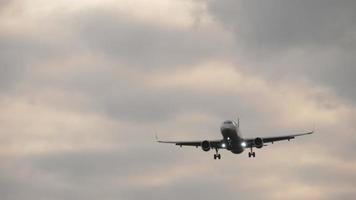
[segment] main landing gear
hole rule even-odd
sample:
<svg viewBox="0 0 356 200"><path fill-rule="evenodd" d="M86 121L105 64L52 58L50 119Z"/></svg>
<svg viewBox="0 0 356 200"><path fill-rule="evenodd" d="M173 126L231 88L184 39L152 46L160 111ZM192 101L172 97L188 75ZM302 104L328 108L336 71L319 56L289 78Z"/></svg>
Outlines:
<svg viewBox="0 0 356 200"><path fill-rule="evenodd" d="M251 146L251 152L248 153L249 159L251 157L255 157L255 151L254 153Z"/></svg>
<svg viewBox="0 0 356 200"><path fill-rule="evenodd" d="M218 153L218 148L215 148L216 152L216 154L214 154L214 158L216 161L217 157L219 159L221 159L221 154Z"/></svg>

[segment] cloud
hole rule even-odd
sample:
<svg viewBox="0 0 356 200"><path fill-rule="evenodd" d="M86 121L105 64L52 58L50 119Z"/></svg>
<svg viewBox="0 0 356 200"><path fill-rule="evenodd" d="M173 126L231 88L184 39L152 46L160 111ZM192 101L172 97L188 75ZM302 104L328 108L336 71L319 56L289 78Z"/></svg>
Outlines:
<svg viewBox="0 0 356 200"><path fill-rule="evenodd" d="M212 1L210 5L210 9L220 22L233 30L238 38L245 40L247 47L251 47L255 50L269 50L265 53L274 53L278 49L283 50L286 48L295 48L307 46L325 47L332 46L351 45L343 42L349 42L353 43L354 39L352 34L355 29L355 24L351 19L355 14L352 8L355 7L355 3L351 1L345 1L338 3L331 1L303 1L295 2L275 0L262 2L254 1Z"/></svg>
<svg viewBox="0 0 356 200"><path fill-rule="evenodd" d="M111 10L100 10L96 9L87 11L76 17L78 19L75 23L79 26L79 38L95 52L114 60L123 65L132 67L136 66L143 70L146 70L159 67L168 67L189 65L193 63L198 63L207 58L213 59L217 57L223 57L227 52L226 46L229 46L229 38L219 37L225 33L213 28L209 29L200 28L194 29L189 29L178 27L168 27L152 24L148 24L144 21L140 21L130 16L120 15Z"/></svg>
<svg viewBox="0 0 356 200"><path fill-rule="evenodd" d="M10 4L11 0L1 0L0 3L0 11L2 11L4 9Z"/></svg>
<svg viewBox="0 0 356 200"><path fill-rule="evenodd" d="M164 199L200 198L209 199L223 198L260 199L299 199L304 198L323 199L350 198L354 197L355 149L355 106L352 93L353 73L354 32L352 3L297 2L273 1L268 2L216 1L159 1L149 4L143 1L127 2L102 1L48 2L37 1L19 1L3 14L0 20L0 70L0 192L5 200L30 199ZM205 153L199 148L178 148L173 145L158 145L153 138L156 131L162 139L182 140L219 139L219 124L226 119L235 119L240 116L242 134L247 137L281 135L309 130L316 124L316 134L286 142L276 143L257 151L257 158L250 159L244 154L238 156L222 150L223 159L217 162L212 159L212 152Z"/></svg>
<svg viewBox="0 0 356 200"><path fill-rule="evenodd" d="M26 63L30 61L31 56L28 51L35 47L28 41L24 40L20 37L15 37L3 35L0 38L0 47L2 52L0 56L1 63L0 72L1 70L0 77L0 89L5 89L11 86L21 79L22 75L26 72ZM21 59L15 59L18 55Z"/></svg>
<svg viewBox="0 0 356 200"><path fill-rule="evenodd" d="M349 75L355 73L353 65L355 61L354 55L355 51L355 35L356 25L352 19L356 16L353 10L355 3L351 1L334 2L330 1L302 1L298 2L284 1L266 1L262 2L252 1L209 1L209 9L212 14L221 24L234 33L236 42L237 56L241 62L246 63L248 70L266 75L272 79L307 79L318 84L322 84L327 85L341 95L354 101L355 97L354 90L350 87L355 81L354 77Z"/></svg>

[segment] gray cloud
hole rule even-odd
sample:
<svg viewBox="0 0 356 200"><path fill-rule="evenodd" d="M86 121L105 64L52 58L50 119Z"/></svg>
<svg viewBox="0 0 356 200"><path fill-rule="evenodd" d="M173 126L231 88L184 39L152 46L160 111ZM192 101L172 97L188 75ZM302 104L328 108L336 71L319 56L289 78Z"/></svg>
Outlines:
<svg viewBox="0 0 356 200"><path fill-rule="evenodd" d="M342 167L333 166L329 164L314 164L316 165L303 166L300 170L300 177L304 183L305 182L315 185L329 185L334 186L335 184L340 186L347 187L352 184L356 182L356 177L352 171L352 170L343 169Z"/></svg>
<svg viewBox="0 0 356 200"><path fill-rule="evenodd" d="M18 37L4 36L0 36L0 60L1 64L0 69L0 88L5 89L9 87L14 83L21 80L22 75L26 73L26 63L30 62L31 55L29 55L32 49L36 49L34 45L29 44L25 39L25 41Z"/></svg>
<svg viewBox="0 0 356 200"><path fill-rule="evenodd" d="M334 89L337 93L354 100L356 96L352 86L355 81L355 77L351 75L356 73L354 65L355 61L354 55L356 51L356 24L353 19L355 18L355 12L353 11L356 6L354 1L300 1L296 2L290 1L281 1L277 0L260 2L256 1L227 1L209 1L209 9L214 16L228 29L234 32L236 40L237 55L242 62L249 66L249 70L266 75L272 79L287 79L291 78L298 79L308 79L314 82L326 85Z"/></svg>
<svg viewBox="0 0 356 200"><path fill-rule="evenodd" d="M25 29L12 34L4 33L0 32L0 60L1 64L0 69L0 89L8 89L22 83L30 77L32 69L37 69L43 62L53 59L63 59L68 52L68 48L74 50L74 48L59 44L47 35L46 28L41 29L43 30L27 30Z"/></svg>
<svg viewBox="0 0 356 200"><path fill-rule="evenodd" d="M245 41L247 45L255 50L263 49L273 54L277 49L294 48L309 46L325 47L332 46L351 47L355 45L354 36L355 24L352 19L355 17L354 9L356 5L354 1L343 1L339 2L331 1L297 1L299 2L275 0L262 2L254 1L228 1L213 1L210 8L217 17L230 28L234 30L238 37L242 37L242 42Z"/></svg>
<svg viewBox="0 0 356 200"><path fill-rule="evenodd" d="M219 34L214 31L208 32L193 26L189 29L160 26L133 19L109 9L90 9L67 16L55 15L48 17L48 21L44 21L45 25L57 31L56 33L46 29L40 29L40 34L49 35L48 37L20 37L19 41L15 37L12 43L8 38L4 38L4 52L2 59L4 64L2 86L18 83L22 80L31 82L27 83L27 87L35 88L40 92L51 87L59 88L67 91L80 93L89 98L91 108L122 120L135 120L141 122L156 120L162 120L180 112L193 109L200 110L217 105L213 102L226 98L211 99L211 94L205 94L182 90L163 90L151 88L138 79L145 79L149 75L157 73L158 69L175 69L179 67L189 68L193 65L210 60L222 58L228 56L229 43L227 38L219 38ZM46 73L36 74L36 66L45 62L57 65L64 69L55 74L50 71ZM129 69L138 69L136 81L119 71ZM83 53L95 62L70 62L77 57L82 57ZM67 36L66 29L72 30L73 35ZM217 110L222 107L218 106L211 109ZM52 39L58 39L64 42L57 42ZM26 69L32 73L25 73ZM100 60L104 58L104 63Z"/></svg>
<svg viewBox="0 0 356 200"><path fill-rule="evenodd" d="M136 66L143 70L161 67L183 66L201 62L203 60L208 58L212 59L225 56L228 52L229 42L224 38L219 38L219 35L213 30L209 32L193 27L187 30L181 28L160 26L159 25L149 24L127 16L118 14L113 10L104 10L96 9L82 13L76 17L75 23L78 27L80 32L80 39L91 48L98 52L119 63L133 67Z"/></svg>
<svg viewBox="0 0 356 200"><path fill-rule="evenodd" d="M11 0L0 0L0 12L4 9L10 4Z"/></svg>
<svg viewBox="0 0 356 200"><path fill-rule="evenodd" d="M216 1L208 3L209 13L229 31L235 35L236 44L213 28L201 29L198 23L204 23L204 16L191 28L162 24L133 18L114 9L84 8L72 11L60 11L27 21L29 26L20 35L0 34L1 63L0 86L8 91L0 96L0 106L3 110L0 120L0 155L7 155L0 158L0 192L5 200L30 199L167 199L197 198L212 199L220 198L263 199L299 199L304 198L325 199L350 198L355 196L355 192L349 189L337 190L339 186L353 185L356 181L353 175L355 131L353 110L356 106L343 97L352 98L353 68L354 59L351 55L354 51L352 2L332 4L309 2L247 2ZM212 152L204 153L201 149L187 148L178 149L174 146L157 145L152 137L155 129L164 138L175 139L218 138L219 124L224 119L236 117L240 115L243 134L248 137L292 133L283 131L292 127L296 130L309 128L310 119L317 119L317 134L296 140L292 143L278 143L259 151L256 160L247 159L246 154L234 155L228 152L222 152L224 158L219 163L211 159ZM224 62L211 70L199 66L214 60ZM325 86L337 88L336 93L322 90ZM21 142L22 146L8 150L15 142ZM159 79L165 76L169 78L162 80L152 83L152 79ZM198 69L198 75L192 75L191 69ZM231 65L234 70L225 70L225 65ZM41 24L43 28L33 26L29 23ZM299 82L306 77L310 82Z"/></svg>

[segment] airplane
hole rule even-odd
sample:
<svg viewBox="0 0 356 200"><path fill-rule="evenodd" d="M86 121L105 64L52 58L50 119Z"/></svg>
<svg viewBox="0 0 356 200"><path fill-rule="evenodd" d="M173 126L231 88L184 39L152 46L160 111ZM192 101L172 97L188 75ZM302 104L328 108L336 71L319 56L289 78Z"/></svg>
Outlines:
<svg viewBox="0 0 356 200"><path fill-rule="evenodd" d="M190 146L201 147L203 151L207 152L212 149L215 149L216 153L214 155L214 159L221 159L221 154L218 153L219 149L225 149L235 154L240 154L246 149L251 149L248 154L249 158L257 156L253 150L254 147L259 149L265 146L267 146L266 143L270 143L272 144L277 141L287 140L289 141L294 138L300 136L312 134L314 133L314 131L297 134L280 136L268 137L244 138L242 136L239 127L240 127L239 119L237 124L235 121L227 120L223 122L220 128L223 139L218 140L188 141L164 141L158 140L157 136L156 134L156 138L157 142L161 143L165 143L174 144L180 146L180 147L185 146Z"/></svg>

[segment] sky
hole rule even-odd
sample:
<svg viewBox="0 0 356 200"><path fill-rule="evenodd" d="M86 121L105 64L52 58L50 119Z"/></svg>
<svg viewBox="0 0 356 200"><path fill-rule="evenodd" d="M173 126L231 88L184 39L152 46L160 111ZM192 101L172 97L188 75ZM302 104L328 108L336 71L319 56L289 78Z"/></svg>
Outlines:
<svg viewBox="0 0 356 200"><path fill-rule="evenodd" d="M79 0L75 1L63 0L54 1L38 0L0 0L0 199L5 200L61 200L85 200L186 199L278 199L350 200L356 197L356 55L356 0L303 0L299 1L283 0L250 1L234 0ZM213 160L214 151L206 152L194 147L179 148L173 145L157 144L154 137L156 132L164 140L205 140L221 138L219 127L224 120L239 118L243 135L250 138L298 133L315 129L315 134L298 138L290 142L278 142L256 151L256 158L248 159L247 152L237 155L221 150L222 160Z"/></svg>

